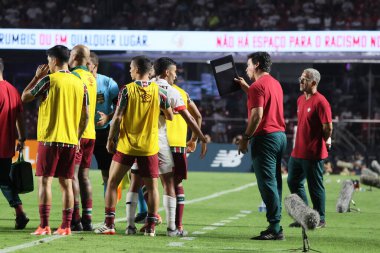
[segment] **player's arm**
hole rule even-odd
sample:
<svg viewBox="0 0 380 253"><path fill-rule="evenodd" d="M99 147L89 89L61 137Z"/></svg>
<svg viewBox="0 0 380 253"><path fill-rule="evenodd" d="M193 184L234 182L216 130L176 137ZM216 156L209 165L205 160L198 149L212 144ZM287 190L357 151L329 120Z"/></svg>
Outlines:
<svg viewBox="0 0 380 253"><path fill-rule="evenodd" d="M192 100L188 99L188 110L193 117L197 123L198 127L201 128L202 122L202 116L198 109L196 105ZM193 130L190 142L191 141L196 142L197 140L197 135Z"/></svg>
<svg viewBox="0 0 380 253"><path fill-rule="evenodd" d="M251 116L248 121L248 124L242 139L239 143L239 147L238 151L244 154L248 151L248 140L252 137L259 125L262 119L263 115L263 107L257 107L251 109Z"/></svg>
<svg viewBox="0 0 380 253"><path fill-rule="evenodd" d="M49 68L47 64L42 64L44 65L39 65L33 78L24 90L21 96L21 99L23 103L27 103L32 101L45 90L47 89L46 86L50 85L50 81L49 77L46 77L47 80L43 79L39 82L38 82L42 77L46 76L49 70ZM49 80L49 83L47 83L48 81Z"/></svg>
<svg viewBox="0 0 380 253"><path fill-rule="evenodd" d="M119 134L121 122L126 109L126 107L128 100L127 88L125 88L120 91L119 96L118 103L116 107L115 112L113 116L112 121L110 125L110 129L107 142L107 146L106 147L108 152L114 154L116 151L116 140Z"/></svg>
<svg viewBox="0 0 380 253"><path fill-rule="evenodd" d="M160 107L161 110L164 114L166 120L168 120L172 121L174 116L173 113L173 111L171 107L170 102L168 98L167 93L164 89L160 88L159 89Z"/></svg>
<svg viewBox="0 0 380 253"><path fill-rule="evenodd" d="M195 132L196 136L198 136L202 143L201 158L202 158L206 155L207 151L207 140L206 138L199 127L197 122L187 109L179 111L180 114L186 122L194 134Z"/></svg>
<svg viewBox="0 0 380 253"><path fill-rule="evenodd" d="M168 120L172 121L174 116L173 111L171 107L164 109L162 109L162 111L164 114L166 120Z"/></svg>
<svg viewBox="0 0 380 253"><path fill-rule="evenodd" d="M82 108L79 126L78 129L78 139L80 140L86 128L89 121L90 114L89 113L89 100L88 95L87 88L84 84L84 95L82 104Z"/></svg>
<svg viewBox="0 0 380 253"><path fill-rule="evenodd" d="M116 151L116 140L118 136L120 130L120 126L126 107L124 106L117 106L113 117L110 126L110 130L107 142L107 151L110 153L114 154Z"/></svg>

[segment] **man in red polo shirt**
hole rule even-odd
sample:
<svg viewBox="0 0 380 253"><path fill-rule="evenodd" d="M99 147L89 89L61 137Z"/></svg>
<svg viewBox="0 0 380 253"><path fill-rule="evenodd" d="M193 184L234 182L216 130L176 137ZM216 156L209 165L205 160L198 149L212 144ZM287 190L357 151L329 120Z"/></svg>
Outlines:
<svg viewBox="0 0 380 253"><path fill-rule="evenodd" d="M247 67L246 71L249 78L255 82L250 86L241 78L235 79L241 86L248 96L247 106L248 110L248 124L242 139L239 143L239 152L246 153L248 150L248 140L251 140L251 154L253 166L261 196L267 208L267 212L266 216L269 224L268 228L260 233L261 234L250 239L255 240L284 240L284 235L280 225L281 215L282 183L281 170L281 159L286 147L287 142L285 132L285 125L283 109L283 92L280 83L270 75L271 57L267 52L256 52L248 56Z"/></svg>
<svg viewBox="0 0 380 253"><path fill-rule="evenodd" d="M22 203L17 192L13 190L9 175L13 156L15 155L15 150L16 128L17 130L19 144L18 144L17 148L21 153L23 148L25 139L25 132L23 120L23 108L20 96L15 87L3 79L3 74L4 66L2 58L0 58L0 122L2 123L2 127L0 127L0 188L3 194L9 203L11 207L15 208L16 214L16 218L15 229L24 229L29 220L23 210Z"/></svg>
<svg viewBox="0 0 380 253"><path fill-rule="evenodd" d="M307 180L310 197L314 207L320 214L320 223L318 227L325 227L325 190L323 185L324 159L328 157L328 150L331 146L332 124L332 117L331 108L329 103L324 96L317 91L318 84L321 77L319 72L315 69L310 68L304 70L299 80L300 84L300 91L304 93L297 99L297 110L298 124L295 145L288 163L288 177L287 181L290 191L299 195L307 205L308 202L304 186L305 179ZM299 223L292 223L289 227L299 227Z"/></svg>

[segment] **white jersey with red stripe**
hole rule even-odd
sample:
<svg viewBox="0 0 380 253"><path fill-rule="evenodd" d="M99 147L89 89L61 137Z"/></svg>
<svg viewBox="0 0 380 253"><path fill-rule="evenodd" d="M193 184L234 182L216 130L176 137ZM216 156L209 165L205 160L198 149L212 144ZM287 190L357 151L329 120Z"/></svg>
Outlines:
<svg viewBox="0 0 380 253"><path fill-rule="evenodd" d="M171 172L174 166L174 162L172 156L170 147L167 138L166 120L164 115L159 115L159 147L160 149L158 154L159 162L159 166L160 174L163 174ZM162 79L158 79L154 81L163 89L167 91L167 98L172 109L174 113L178 113L178 111L185 110L186 108L185 102L183 101L182 97L178 91L169 84L166 80Z"/></svg>

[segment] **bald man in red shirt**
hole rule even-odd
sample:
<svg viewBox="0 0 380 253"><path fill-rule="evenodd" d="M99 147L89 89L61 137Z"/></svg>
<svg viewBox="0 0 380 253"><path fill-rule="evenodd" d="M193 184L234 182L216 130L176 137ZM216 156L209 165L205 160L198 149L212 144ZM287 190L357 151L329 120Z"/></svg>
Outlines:
<svg viewBox="0 0 380 253"><path fill-rule="evenodd" d="M317 227L325 227L325 189L323 183L324 161L328 156L328 150L331 145L331 137L333 128L332 123L332 116L330 104L323 95L318 92L317 88L322 75L315 69L309 68L304 70L299 80L300 84L300 91L304 93L297 99L297 112L298 122L295 145L288 163L288 177L287 182L291 193L295 193L301 197L307 205L308 202L304 186L305 180L307 181L311 200L313 204L313 208L319 212L320 216L320 222ZM297 222L290 224L290 227L298 227L300 226Z"/></svg>

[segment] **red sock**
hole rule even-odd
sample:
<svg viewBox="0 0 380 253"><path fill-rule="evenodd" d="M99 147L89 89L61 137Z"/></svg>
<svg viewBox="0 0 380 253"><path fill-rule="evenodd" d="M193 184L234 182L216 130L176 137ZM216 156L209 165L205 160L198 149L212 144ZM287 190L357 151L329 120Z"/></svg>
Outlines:
<svg viewBox="0 0 380 253"><path fill-rule="evenodd" d="M19 216L24 215L23 207L22 204L20 204L14 207L15 208L16 216Z"/></svg>
<svg viewBox="0 0 380 253"><path fill-rule="evenodd" d="M62 222L61 227L62 229L69 228L70 228L73 214L73 209L71 208L69 208L62 211Z"/></svg>
<svg viewBox="0 0 380 253"><path fill-rule="evenodd" d="M153 230L155 229L156 220L158 219L158 214L156 214L148 213L147 218L147 227L145 228Z"/></svg>
<svg viewBox="0 0 380 253"><path fill-rule="evenodd" d="M45 205L41 204L39 205L40 223L40 227L43 228L47 226L49 226L49 220L51 205Z"/></svg>
<svg viewBox="0 0 380 253"><path fill-rule="evenodd" d="M79 201L75 201L74 204L74 208L72 218L72 220L76 221L80 221L80 208Z"/></svg>
<svg viewBox="0 0 380 253"><path fill-rule="evenodd" d="M176 221L175 221L177 228L182 226L182 221L184 209L184 205L185 197L184 190L183 186L177 186L175 190L176 194L177 201L176 212Z"/></svg>
<svg viewBox="0 0 380 253"><path fill-rule="evenodd" d="M82 201L82 219L90 221L92 220L92 199L88 199L84 204Z"/></svg>
<svg viewBox="0 0 380 253"><path fill-rule="evenodd" d="M105 222L108 227L113 227L114 225L115 214L115 210L114 206L113 208L107 208L106 206L105 211Z"/></svg>

